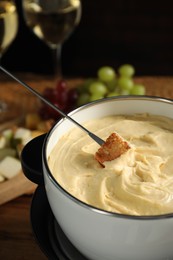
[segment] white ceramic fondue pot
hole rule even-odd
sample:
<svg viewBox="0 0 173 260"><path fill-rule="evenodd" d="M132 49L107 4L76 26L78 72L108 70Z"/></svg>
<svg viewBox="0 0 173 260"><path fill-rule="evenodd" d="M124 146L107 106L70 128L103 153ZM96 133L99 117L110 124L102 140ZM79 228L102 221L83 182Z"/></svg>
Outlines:
<svg viewBox="0 0 173 260"><path fill-rule="evenodd" d="M173 213L164 215L154 216L132 216L108 212L83 203L71 195L59 185L49 169L48 160L49 155L59 138L67 132L70 128L74 127L73 123L66 119L62 119L54 125L54 127L43 138L37 147L39 137L33 140L24 147L22 154L22 165L25 175L34 182L42 181L41 185L45 185L46 192L50 206L55 217L65 234L75 247L87 258L93 260L169 260L173 259ZM157 97L135 96L129 96L127 97L118 97L105 99L88 104L73 111L69 115L81 124L86 121L110 115L142 113L148 113L157 115L161 115L173 118L173 101ZM32 177L29 175L32 171Z"/></svg>

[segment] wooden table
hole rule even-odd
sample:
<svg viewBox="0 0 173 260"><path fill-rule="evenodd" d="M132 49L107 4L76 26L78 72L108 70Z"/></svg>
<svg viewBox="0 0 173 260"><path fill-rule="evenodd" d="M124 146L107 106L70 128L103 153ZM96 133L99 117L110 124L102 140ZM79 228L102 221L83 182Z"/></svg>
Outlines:
<svg viewBox="0 0 173 260"><path fill-rule="evenodd" d="M41 260L46 258L40 249L36 242L32 233L32 230L30 222L30 208L32 197L32 195L23 195L6 203L0 206L0 259L8 260L15 259L19 260L23 259L28 260ZM35 105L38 101L33 96L15 82L10 80L5 76L0 74L0 98L4 97L11 100L15 100L18 104L20 100L21 105L31 111L35 109ZM143 83L146 87L147 91L147 95L153 95L165 97L169 98L173 98L173 77L139 77L134 80L137 82ZM50 77L43 77L36 75L27 74L23 75L23 74L19 77L25 81L31 86L37 90L41 92L45 87L52 86L52 82ZM80 80L69 80L69 84L74 85L80 81Z"/></svg>

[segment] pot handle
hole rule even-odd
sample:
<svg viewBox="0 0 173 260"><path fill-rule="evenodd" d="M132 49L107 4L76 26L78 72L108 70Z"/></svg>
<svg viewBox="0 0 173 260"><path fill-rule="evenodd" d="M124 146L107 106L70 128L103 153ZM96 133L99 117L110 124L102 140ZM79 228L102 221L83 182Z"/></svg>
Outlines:
<svg viewBox="0 0 173 260"><path fill-rule="evenodd" d="M44 183L43 175L42 158L42 148L43 144L46 134L43 134L33 139L25 145L21 153L21 163L23 172L26 177L31 181L39 185L45 184Z"/></svg>

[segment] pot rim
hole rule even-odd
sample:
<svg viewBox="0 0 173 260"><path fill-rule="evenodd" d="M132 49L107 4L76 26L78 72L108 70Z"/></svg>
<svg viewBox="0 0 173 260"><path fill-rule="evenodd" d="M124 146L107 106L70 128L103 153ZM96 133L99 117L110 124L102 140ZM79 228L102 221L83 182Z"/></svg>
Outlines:
<svg viewBox="0 0 173 260"><path fill-rule="evenodd" d="M171 213L164 214L158 215L131 215L118 213L105 210L96 207L86 203L80 200L71 194L62 187L57 181L52 174L49 168L46 156L46 152L48 143L52 133L53 133L55 128L62 124L64 120L68 120L67 118L63 118L58 121L55 124L46 135L45 139L44 140L42 152L42 157L44 165L46 170L46 174L49 179L54 186L68 198L73 202L93 212L95 212L102 215L106 215L106 216L132 220L160 220L169 218L173 218L173 212ZM109 102L113 100L121 101L122 100L144 100L148 101L161 102L173 105L173 99L166 98L157 96L149 96L145 95L139 96L135 95L127 96L123 95L123 96L110 97L101 99L99 100L93 101L77 108L72 111L67 115L72 116L78 112L88 107L94 106L98 104L98 103L102 103Z"/></svg>

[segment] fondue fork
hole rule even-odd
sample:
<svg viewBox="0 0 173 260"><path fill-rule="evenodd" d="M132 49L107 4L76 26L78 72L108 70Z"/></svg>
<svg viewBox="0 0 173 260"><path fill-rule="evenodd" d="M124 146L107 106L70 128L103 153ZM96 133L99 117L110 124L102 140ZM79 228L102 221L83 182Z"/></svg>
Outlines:
<svg viewBox="0 0 173 260"><path fill-rule="evenodd" d="M75 120L71 117L65 113L60 109L48 100L45 98L38 92L32 88L24 82L22 81L12 74L7 70L4 67L0 66L0 69L12 78L23 86L40 99L45 103L55 110L65 118L69 120L73 123L80 128L90 136L95 142L101 146L106 142L99 137L90 131L80 124Z"/></svg>

